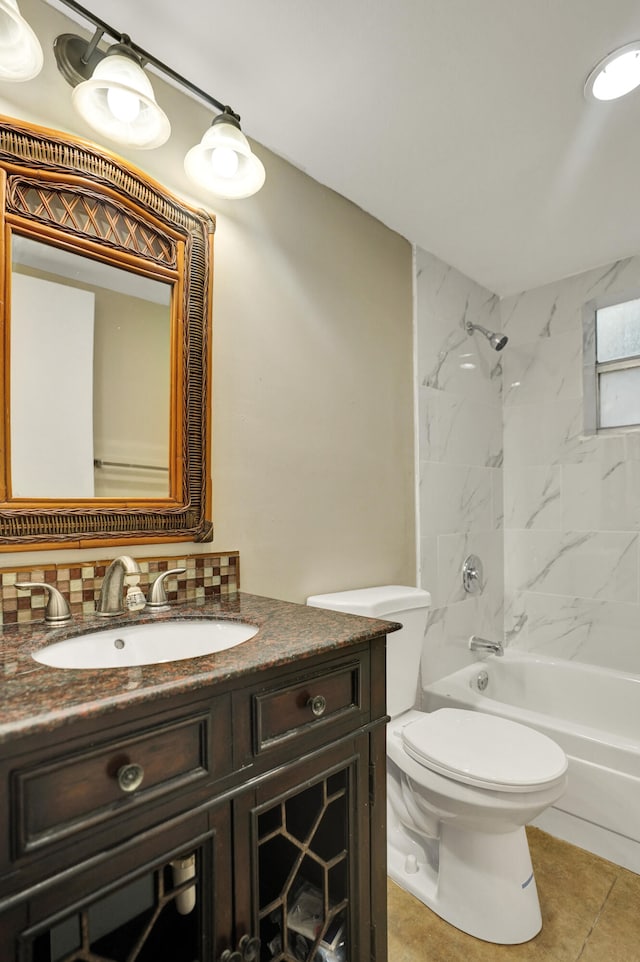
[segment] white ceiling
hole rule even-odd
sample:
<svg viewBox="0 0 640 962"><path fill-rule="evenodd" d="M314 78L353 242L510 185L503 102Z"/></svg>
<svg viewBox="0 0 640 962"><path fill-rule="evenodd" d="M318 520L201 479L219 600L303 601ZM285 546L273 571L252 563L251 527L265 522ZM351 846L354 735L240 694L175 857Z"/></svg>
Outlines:
<svg viewBox="0 0 640 962"><path fill-rule="evenodd" d="M640 252L640 89L615 104L588 103L582 94L584 81L594 63L617 46L640 37L639 0L226 0L85 0L85 7L196 84L240 112L245 133L366 210L417 245L432 252L498 294L512 293Z"/></svg>

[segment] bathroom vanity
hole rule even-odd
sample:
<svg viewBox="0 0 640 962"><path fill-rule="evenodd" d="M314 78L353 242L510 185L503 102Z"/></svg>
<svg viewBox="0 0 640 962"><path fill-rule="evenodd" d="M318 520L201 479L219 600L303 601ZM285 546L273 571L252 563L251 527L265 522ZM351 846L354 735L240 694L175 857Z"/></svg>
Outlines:
<svg viewBox="0 0 640 962"><path fill-rule="evenodd" d="M370 962L386 962L385 707L385 636L389 623L234 593L168 610L104 618L80 614L65 628L31 623L0 628L0 962ZM5 357L0 383L6 417L0 420L0 542L4 550L211 541L211 316L214 218L189 206L113 153L67 134L0 117L0 202L5 230L0 326ZM119 358L111 376L102 369L59 419L54 458L35 437L52 391L36 399L31 353L10 353L29 318L52 328L51 312L28 307L52 290L65 305L79 276L87 289L77 323L115 323L148 359L146 327L136 334L139 316L149 317L164 355L160 375L144 364L158 393L147 396L136 365L136 377L123 377L118 350L97 353ZM31 656L50 644L92 631L98 648L126 649L130 626L224 618L257 626L257 635L227 651L143 666L108 668L49 667ZM81 576L71 564L57 585L81 611L106 596L106 614L116 610L98 563ZM166 411L157 428L162 444L150 444L147 419L127 419L144 433L119 442L123 410L136 411ZM92 410L93 396L114 425L100 438L78 428L77 411ZM83 485L49 486L49 474L69 467L72 440L81 450ZM18 580L10 574L5 617L19 621L32 601L15 597ZM25 426L11 390L23 381L36 424ZM58 581L59 567L20 580L19 590ZM16 442L25 437L44 462L32 473ZM37 327L29 341L30 351L42 341ZM229 587L229 576L220 574L215 583ZM122 578L113 594L121 602ZM19 311L20 290L28 308Z"/></svg>
<svg viewBox="0 0 640 962"><path fill-rule="evenodd" d="M45 630L41 625L3 630L1 638L4 666L0 719L0 941L3 962L53 962L111 960L194 962L313 959L322 962L386 962L385 711L385 633L395 627L383 622L241 594L182 607L151 618L229 618L258 625L258 635L236 648L200 658L142 667L101 670L60 670L37 664L30 655L45 643L96 625L76 622L70 629ZM143 613L125 621L151 619Z"/></svg>

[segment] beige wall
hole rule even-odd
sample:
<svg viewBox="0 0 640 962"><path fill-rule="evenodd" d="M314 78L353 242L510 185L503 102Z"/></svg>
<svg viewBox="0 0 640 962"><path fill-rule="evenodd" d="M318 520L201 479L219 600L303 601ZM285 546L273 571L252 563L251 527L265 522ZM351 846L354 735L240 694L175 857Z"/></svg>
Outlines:
<svg viewBox="0 0 640 962"><path fill-rule="evenodd" d="M214 543L194 550L240 550L243 590L301 601L310 593L378 583L415 583L412 381L412 268L410 244L371 217L257 144L256 148L267 169L266 187L254 198L232 203L195 195L182 170L184 150L199 140L212 114L153 77L155 90L173 125L171 141L158 151L124 153L127 157L188 200L216 212L214 312L214 414L213 423ZM2 84L0 110L91 138L92 134L71 111L70 89L56 71L50 43L55 35L71 28L65 18L38 0L21 0L21 10L37 31L45 49L45 71L36 81L19 85ZM0 565L83 558L82 551L0 554ZM114 555L114 550L91 551L91 557ZM186 546L174 545L166 550L177 555ZM143 545L131 554L150 554Z"/></svg>

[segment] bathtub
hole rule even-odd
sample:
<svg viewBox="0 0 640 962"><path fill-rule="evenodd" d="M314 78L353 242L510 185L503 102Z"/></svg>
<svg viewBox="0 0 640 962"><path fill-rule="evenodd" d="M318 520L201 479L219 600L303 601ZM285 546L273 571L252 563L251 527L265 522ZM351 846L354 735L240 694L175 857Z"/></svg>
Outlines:
<svg viewBox="0 0 640 962"><path fill-rule="evenodd" d="M534 823L551 833L640 873L640 677L602 668L528 653L507 650L502 658L490 656L424 687L422 707L428 712L443 707L460 707L500 715L533 727L555 740L565 751L569 760L569 784L565 795Z"/></svg>

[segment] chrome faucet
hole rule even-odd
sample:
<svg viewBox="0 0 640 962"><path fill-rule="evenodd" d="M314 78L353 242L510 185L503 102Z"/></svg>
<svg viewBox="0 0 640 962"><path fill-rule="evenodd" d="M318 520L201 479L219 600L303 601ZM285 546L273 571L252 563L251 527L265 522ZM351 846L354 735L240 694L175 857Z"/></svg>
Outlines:
<svg viewBox="0 0 640 962"><path fill-rule="evenodd" d="M127 607L133 610L144 607L145 600L141 590L137 587L141 570L137 562L127 554L115 558L111 563L105 574L102 584L99 598L96 608L96 614L107 617L123 614L125 610L124 599L125 577L129 585Z"/></svg>
<svg viewBox="0 0 640 962"><path fill-rule="evenodd" d="M504 653L503 644L499 641L493 641L472 635L469 640L469 649L473 651L478 651L486 653L491 653L501 657Z"/></svg>

